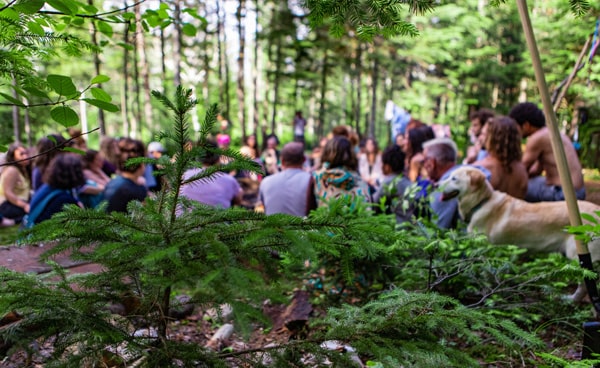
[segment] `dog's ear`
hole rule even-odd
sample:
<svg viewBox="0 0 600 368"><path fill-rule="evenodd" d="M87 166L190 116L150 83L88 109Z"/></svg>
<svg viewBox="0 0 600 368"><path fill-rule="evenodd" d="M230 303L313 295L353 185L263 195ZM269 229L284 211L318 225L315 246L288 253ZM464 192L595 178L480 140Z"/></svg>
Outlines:
<svg viewBox="0 0 600 368"><path fill-rule="evenodd" d="M473 187L479 187L483 185L486 179L484 174L481 171L477 170L470 170L467 172L470 178L470 186Z"/></svg>

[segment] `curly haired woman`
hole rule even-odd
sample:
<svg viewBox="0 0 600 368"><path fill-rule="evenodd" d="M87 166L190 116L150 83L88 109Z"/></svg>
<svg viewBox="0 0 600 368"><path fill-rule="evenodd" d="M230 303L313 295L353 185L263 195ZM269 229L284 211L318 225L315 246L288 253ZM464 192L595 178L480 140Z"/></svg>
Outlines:
<svg viewBox="0 0 600 368"><path fill-rule="evenodd" d="M507 116L497 116L488 121L483 127L482 131L484 146L488 153L488 156L481 160L475 162L473 165L481 166L489 170L491 174L490 182L493 188L517 198L524 199L527 192L528 178L528 174L524 164L522 163L521 134L517 124L513 119Z"/></svg>

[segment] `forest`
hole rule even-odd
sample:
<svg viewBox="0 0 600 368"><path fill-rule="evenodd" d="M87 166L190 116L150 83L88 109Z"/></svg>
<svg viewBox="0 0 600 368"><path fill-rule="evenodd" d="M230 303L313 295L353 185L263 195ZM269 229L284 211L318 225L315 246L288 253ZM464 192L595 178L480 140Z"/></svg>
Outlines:
<svg viewBox="0 0 600 368"><path fill-rule="evenodd" d="M190 86L201 103L192 116L197 131L199 119L213 102L221 108L220 119L227 122L235 143L253 132L260 137L272 132L289 141L294 110L302 110L308 121L308 140L314 143L335 125L348 124L362 136L377 136L384 147L389 141L389 125L384 116L385 101L391 100L424 122L449 125L459 144L467 139L468 112L484 106L505 114L518 100L540 100L515 3L509 2L498 4L472 0L460 4L417 2L413 9L397 4L381 11L380 19L389 19L391 26L380 20L375 28L376 11L349 7L331 17L320 7L311 13L300 2L252 1L241 0L196 2L174 1L104 2L19 1L16 8L8 1L3 12L7 18L20 16L20 23L8 25L2 41L6 46L2 70L2 120L13 124L2 124L4 145L14 138L30 144L47 132L61 129L52 117L59 114L62 125L80 124L84 131L99 127L99 131L89 137L94 143L99 135L140 137L146 140L169 124L169 118L150 96L152 90L173 91L176 85ZM597 4L589 5L588 11L573 8L572 1L531 1L531 16L549 87L557 93L574 69L579 54L586 54L557 111L563 129L583 145L583 161L595 167L598 115L598 67L589 41L597 28ZM68 76L64 81L76 94L57 96L56 90L48 91L49 75ZM386 1L373 1L374 7L385 9ZM52 106L68 108L60 113L51 114Z"/></svg>
<svg viewBox="0 0 600 368"><path fill-rule="evenodd" d="M426 123L448 125L461 151L468 145L469 112L485 106L505 115L520 100L540 103L540 95L516 4L512 1L491 0L439 1L420 0L274 1L218 0L199 2L182 0L138 1L5 0L0 2L0 118L0 150L17 141L32 147L39 138L76 126L94 148L104 135L163 141L172 156L158 159L169 189L129 206L126 214L70 206L50 219L17 234L18 245L38 247L49 268L42 273L21 273L0 267L0 366L99 367L580 367L598 364L584 339L582 325L595 319L589 303L576 304L567 298L581 278L597 276L559 254L533 254L515 246L492 246L484 236L440 229L425 219L412 226L397 226L392 215L375 216L367 205L342 199L312 212L306 218L258 213L241 208L218 210L191 203L179 195L185 171L210 150L205 142L216 130L226 128L236 149L248 135L255 134L262 145L267 134L276 133L284 143L293 139L292 122L295 111L302 111L307 120L308 149L339 124L352 126L361 137L376 137L383 147L390 142L390 123L384 113L389 100ZM600 4L581 0L531 0L529 11L560 127L574 139L585 168L598 169L600 130L600 68L596 54L599 42ZM258 170L255 163L232 148L219 153L232 159L217 170ZM56 260L67 252L74 262L102 266L96 272L72 274ZM587 225L567 229L587 241L600 235L600 222L590 214ZM214 340L206 334L225 328L234 330L234 337ZM209 180L217 169L200 174L193 180ZM180 316L189 304L199 314ZM200 143L189 151L185 147L189 139Z"/></svg>

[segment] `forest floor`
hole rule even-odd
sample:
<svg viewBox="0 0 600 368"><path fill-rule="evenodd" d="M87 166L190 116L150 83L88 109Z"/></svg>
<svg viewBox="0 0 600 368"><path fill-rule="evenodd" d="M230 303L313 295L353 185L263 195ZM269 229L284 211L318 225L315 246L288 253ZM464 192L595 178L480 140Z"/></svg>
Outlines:
<svg viewBox="0 0 600 368"><path fill-rule="evenodd" d="M271 344L288 341L292 333L285 326L284 320L290 311L283 305L272 305L264 304L264 312L272 319L273 327L266 329L258 326L249 339L246 339L234 332L227 340L218 342L217 348L223 348L228 347L234 351L258 348ZM38 261L39 255L48 249L47 247L27 246L20 247L11 245L16 236L16 228L0 228L0 244L8 244L0 247L0 267L4 267L21 272L46 273L51 269ZM218 321L213 312L195 308L192 314L183 319L173 323L170 330L171 337L176 340L196 343L206 346L219 327L227 321ZM29 364L25 363L28 358L24 352L18 352L7 357L0 357L0 368L33 367L44 367L44 361L49 355L52 350L51 344L36 345L37 353L30 357ZM595 175L591 178L586 178L587 200L600 205L600 175ZM82 265L74 263L66 255L55 259L58 263L68 267L72 273L85 272L94 272L100 269L95 265ZM579 341L570 346L563 346L564 358L578 360L581 346ZM554 345L549 340L548 345Z"/></svg>

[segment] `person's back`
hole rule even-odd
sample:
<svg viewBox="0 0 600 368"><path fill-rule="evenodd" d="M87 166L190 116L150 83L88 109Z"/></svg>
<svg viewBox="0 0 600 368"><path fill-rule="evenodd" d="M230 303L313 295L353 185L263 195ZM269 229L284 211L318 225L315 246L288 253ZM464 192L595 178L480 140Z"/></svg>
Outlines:
<svg viewBox="0 0 600 368"><path fill-rule="evenodd" d="M528 182L528 175L527 170L522 161L521 140L521 135L517 123L509 117L505 116L498 116L490 119L482 129L480 136L483 140L483 147L488 154L485 158L474 163L475 166L483 167L489 171L490 175L490 183L495 190L507 193L512 196L517 198L524 199L527 192Z"/></svg>
<svg viewBox="0 0 600 368"><path fill-rule="evenodd" d="M283 171L267 177L262 180L259 190L259 196L264 208L265 213L269 215L277 213L283 213L301 217L307 215L311 209L315 207L312 180L311 174L303 170L302 166L305 160L303 148L303 144L299 142L293 142L285 145L281 152L281 158Z"/></svg>
<svg viewBox="0 0 600 368"><path fill-rule="evenodd" d="M148 194L146 187L140 182L145 170L144 164L127 164L128 159L145 157L145 148L143 142L129 138L124 138L119 141L120 156L119 159L119 175L110 181L106 186L104 192L104 198L108 201L107 212L127 212L127 206L129 202L134 200L141 201L145 200Z"/></svg>

